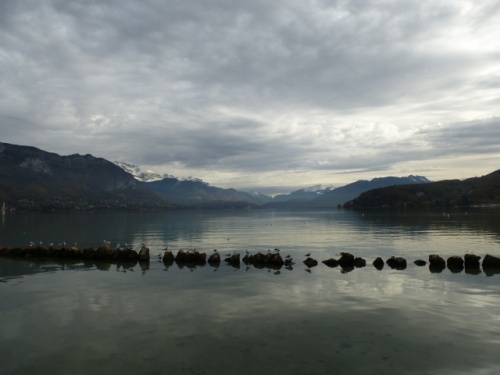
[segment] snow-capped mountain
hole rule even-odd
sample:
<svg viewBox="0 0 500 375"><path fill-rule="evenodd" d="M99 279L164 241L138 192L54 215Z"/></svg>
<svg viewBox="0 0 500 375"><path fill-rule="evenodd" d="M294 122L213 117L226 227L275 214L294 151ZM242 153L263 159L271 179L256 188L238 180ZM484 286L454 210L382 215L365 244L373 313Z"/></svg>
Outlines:
<svg viewBox="0 0 500 375"><path fill-rule="evenodd" d="M146 182L159 181L165 178L174 178L176 177L166 174L161 175L155 172L150 170L142 171L140 167L136 165L124 162L114 161L114 164L118 166L127 172L133 175L136 180Z"/></svg>
<svg viewBox="0 0 500 375"><path fill-rule="evenodd" d="M295 190L288 194L281 194L274 196L273 201L276 202L280 202L294 200L308 200L313 199L319 196L329 192L336 188L331 185L324 186L319 184L315 185L306 188Z"/></svg>
<svg viewBox="0 0 500 375"><path fill-rule="evenodd" d="M297 190L299 192L304 191L302 192L313 193L319 194L317 195L323 194L336 188L332 185L322 186L324 185L318 184L303 189Z"/></svg>

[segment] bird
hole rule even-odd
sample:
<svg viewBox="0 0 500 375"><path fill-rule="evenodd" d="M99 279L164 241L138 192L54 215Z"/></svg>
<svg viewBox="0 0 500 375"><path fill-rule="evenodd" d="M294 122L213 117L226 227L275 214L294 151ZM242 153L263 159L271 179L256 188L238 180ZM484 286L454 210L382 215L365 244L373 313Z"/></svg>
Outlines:
<svg viewBox="0 0 500 375"><path fill-rule="evenodd" d="M246 248L246 253L248 256L249 252Z"/></svg>
<svg viewBox="0 0 500 375"><path fill-rule="evenodd" d="M311 253L308 253L304 256L309 257Z"/></svg>
<svg viewBox="0 0 500 375"><path fill-rule="evenodd" d="M291 258L290 257L290 254L289 254L284 257L287 259Z"/></svg>
<svg viewBox="0 0 500 375"><path fill-rule="evenodd" d="M276 248L273 250L276 251L278 254L280 251L280 249Z"/></svg>
<svg viewBox="0 0 500 375"><path fill-rule="evenodd" d="M218 253L218 250L216 249L212 250L215 252L213 253Z"/></svg>

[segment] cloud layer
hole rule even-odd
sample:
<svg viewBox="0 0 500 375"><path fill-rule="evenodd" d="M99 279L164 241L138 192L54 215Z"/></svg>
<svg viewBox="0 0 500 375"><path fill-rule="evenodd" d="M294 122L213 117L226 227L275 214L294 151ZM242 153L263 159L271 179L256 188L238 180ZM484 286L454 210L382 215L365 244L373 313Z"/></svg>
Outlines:
<svg viewBox="0 0 500 375"><path fill-rule="evenodd" d="M499 169L500 52L500 7L496 1L361 1L202 1L73 1L53 0L20 2L7 0L0 3L0 120L3 142L33 145L56 153L90 153L113 160L119 159L180 176L195 175L215 185L240 187L267 186L297 187L320 182L340 184L381 175L422 174L432 179L469 177Z"/></svg>

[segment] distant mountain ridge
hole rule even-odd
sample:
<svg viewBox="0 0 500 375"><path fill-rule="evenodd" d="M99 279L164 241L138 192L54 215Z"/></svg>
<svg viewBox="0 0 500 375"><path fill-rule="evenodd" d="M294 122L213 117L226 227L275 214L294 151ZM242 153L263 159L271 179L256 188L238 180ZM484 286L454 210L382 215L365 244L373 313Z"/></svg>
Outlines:
<svg viewBox="0 0 500 375"><path fill-rule="evenodd" d="M238 191L234 189L224 189L210 186L208 183L198 178L189 177L180 179L168 174L161 175L152 171L143 172L140 167L129 163L119 162L114 161L116 165L133 175L136 180L141 181L143 187L165 200L169 201L182 206L192 206L209 207L234 205L241 207L246 205L257 206L261 204L260 200L250 194Z"/></svg>
<svg viewBox="0 0 500 375"><path fill-rule="evenodd" d="M278 208L331 208L340 206L356 208L373 207L428 207L481 204L500 204L500 170L479 178L432 182L423 176L387 177L376 178L370 181L362 180L337 188L317 185L280 195L275 198L258 193L251 194L232 189L221 189L196 178L178 179L168 174L160 175L151 171L144 172L136 165L125 163L118 164L87 154L62 156L33 147L16 145L0 142L0 202L6 202L8 208L33 209L59 209L118 208L122 209L167 208L243 208L247 207Z"/></svg>
<svg viewBox="0 0 500 375"><path fill-rule="evenodd" d="M476 177L463 180L447 180L417 185L393 186L371 190L364 193L345 204L346 208L364 209L369 208L425 208L442 207L446 208L457 207L468 207L474 205L500 205L500 169L487 175L480 177Z"/></svg>
<svg viewBox="0 0 500 375"><path fill-rule="evenodd" d="M10 205L27 208L52 207L62 208L66 207L93 206L127 206L134 205L147 206L158 203L158 198L150 192L142 188L132 176L105 159L96 158L91 155L76 155L62 156L32 147L0 143L0 200L5 201Z"/></svg>
<svg viewBox="0 0 500 375"><path fill-rule="evenodd" d="M191 178L180 180L168 175L159 176L153 172L143 173L138 167L126 163L119 166L102 158L97 158L91 155L75 155L64 156L44 151L34 147L0 143L0 202L6 202L8 206L24 209L132 208L219 207L236 207L259 206L260 202L250 194L239 192L233 189L225 189L213 187L199 179Z"/></svg>
<svg viewBox="0 0 500 375"><path fill-rule="evenodd" d="M363 193L370 190L384 187L398 185L421 184L426 184L432 182L423 176L418 176L410 175L406 177L387 177L375 178L371 180L359 180L355 182L338 188L322 195L309 202L309 207L335 207L342 205Z"/></svg>
<svg viewBox="0 0 500 375"><path fill-rule="evenodd" d="M332 185L324 186L319 184L315 185L305 188L299 189L287 194L279 194L273 197L273 202L281 202L293 200L308 200L312 199L329 192L336 188Z"/></svg>

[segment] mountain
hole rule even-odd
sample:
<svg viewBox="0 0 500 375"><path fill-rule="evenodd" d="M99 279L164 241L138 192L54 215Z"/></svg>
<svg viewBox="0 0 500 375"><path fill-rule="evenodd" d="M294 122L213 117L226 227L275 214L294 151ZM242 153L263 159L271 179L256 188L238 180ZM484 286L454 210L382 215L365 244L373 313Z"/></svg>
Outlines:
<svg viewBox="0 0 500 375"><path fill-rule="evenodd" d="M333 191L334 187L330 185L325 187L321 185L315 185L313 186L293 191L288 194L279 194L273 197L273 202L281 202L293 200L309 200L314 199L326 193Z"/></svg>
<svg viewBox="0 0 500 375"><path fill-rule="evenodd" d="M34 147L0 143L0 202L6 202L8 207L14 207L22 209L35 209L122 208L208 207L237 207L260 206L260 201L249 194L230 189L215 188L197 178L178 179L168 175L160 175L150 171L142 172L139 167L126 163L113 163L102 158L97 158L91 155L75 155L63 156L38 149Z"/></svg>
<svg viewBox="0 0 500 375"><path fill-rule="evenodd" d="M269 202L273 200L273 197L270 196L259 192L253 192L249 194L262 204L268 203Z"/></svg>
<svg viewBox="0 0 500 375"><path fill-rule="evenodd" d="M147 182L141 183L145 188L155 193L162 198L174 202L179 205L198 207L244 207L251 206L255 207L260 206L261 202L255 197L250 194L238 191L234 189L224 189L210 186L209 184L198 179L192 179L180 180L176 178L169 177L158 181Z"/></svg>
<svg viewBox="0 0 500 375"><path fill-rule="evenodd" d="M92 206L111 207L154 206L165 204L157 196L142 187L131 175L107 160L89 155L75 155L63 156L38 149L34 147L0 143L0 201L4 201L11 207L39 209L86 207Z"/></svg>
<svg viewBox="0 0 500 375"><path fill-rule="evenodd" d="M199 207L233 207L258 206L262 203L259 198L255 197L250 194L240 192L234 189L224 189L212 186L198 178L189 177L180 179L168 174L161 175L152 171L143 172L140 167L133 164L115 161L114 163L127 172L133 175L135 179L141 182L141 186L157 195L159 197L180 206Z"/></svg>
<svg viewBox="0 0 500 375"><path fill-rule="evenodd" d="M163 178L174 177L167 174L161 175L150 170L143 172L139 166L124 162L114 161L113 163L121 168L125 171L132 175L136 180L144 182L149 182L162 180Z"/></svg>
<svg viewBox="0 0 500 375"><path fill-rule="evenodd" d="M430 180L422 176L415 176L411 175L406 177L387 177L375 178L369 181L367 180L359 180L355 182L335 189L325 193L308 202L308 207L336 207L359 196L362 193L373 189L396 185L419 184L425 184L430 183Z"/></svg>
<svg viewBox="0 0 500 375"><path fill-rule="evenodd" d="M449 180L417 185L394 186L377 189L365 192L355 199L345 204L345 207L358 209L365 208L419 208L442 207L446 208L458 206L465 207L473 205L496 204L500 204L500 169L486 176L470 178L465 180Z"/></svg>

